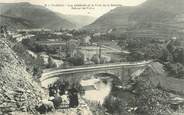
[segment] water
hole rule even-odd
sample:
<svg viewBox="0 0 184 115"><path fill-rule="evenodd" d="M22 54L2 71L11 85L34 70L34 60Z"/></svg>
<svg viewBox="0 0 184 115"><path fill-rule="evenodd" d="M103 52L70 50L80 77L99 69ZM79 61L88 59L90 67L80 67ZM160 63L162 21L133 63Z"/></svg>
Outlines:
<svg viewBox="0 0 184 115"><path fill-rule="evenodd" d="M104 104L103 103L106 97L110 94L112 87L112 83L110 79L100 80L102 79L91 79L87 80L82 80L81 83L82 86L93 86L93 89L91 89L85 90L85 95L82 97L85 98L85 99L90 101L99 102L100 104Z"/></svg>

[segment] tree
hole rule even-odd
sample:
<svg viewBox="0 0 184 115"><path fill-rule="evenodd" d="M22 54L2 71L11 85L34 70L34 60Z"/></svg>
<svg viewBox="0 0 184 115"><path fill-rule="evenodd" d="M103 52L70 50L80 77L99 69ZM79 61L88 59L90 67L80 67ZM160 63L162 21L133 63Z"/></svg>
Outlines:
<svg viewBox="0 0 184 115"><path fill-rule="evenodd" d="M178 78L180 78L184 76L184 66L182 64L178 63L169 63L165 64L165 66L166 70L170 73L169 74Z"/></svg>
<svg viewBox="0 0 184 115"><path fill-rule="evenodd" d="M68 61L74 65L75 66L83 65L84 63L84 54L81 52L77 50L77 52L72 56L74 57L70 57L69 56Z"/></svg>
<svg viewBox="0 0 184 115"><path fill-rule="evenodd" d="M162 51L163 47L161 45L155 44L150 44L144 48L145 55L144 53L144 55L146 59L160 59L163 55L163 49Z"/></svg>
<svg viewBox="0 0 184 115"><path fill-rule="evenodd" d="M73 35L68 33L66 33L62 35L61 38L62 39L65 41L66 45L66 50L65 48L66 54L66 56L69 57L69 50L68 52L69 48L69 42L73 37Z"/></svg>
<svg viewBox="0 0 184 115"><path fill-rule="evenodd" d="M92 56L94 57L91 58L91 62L92 61L96 64L100 64L100 60L99 55L96 54Z"/></svg>
<svg viewBox="0 0 184 115"><path fill-rule="evenodd" d="M173 50L173 54L174 62L180 63L184 65L184 48L176 48L174 52Z"/></svg>
<svg viewBox="0 0 184 115"><path fill-rule="evenodd" d="M114 115L127 115L128 113L126 109L127 109L127 105L128 105L127 101L119 98L117 97L115 97L111 95L109 96L105 99L105 101L103 105L108 111L110 113Z"/></svg>
<svg viewBox="0 0 184 115"><path fill-rule="evenodd" d="M22 44L26 46L29 50L36 52L40 52L41 50L41 48L36 44L34 39L23 39L22 42Z"/></svg>

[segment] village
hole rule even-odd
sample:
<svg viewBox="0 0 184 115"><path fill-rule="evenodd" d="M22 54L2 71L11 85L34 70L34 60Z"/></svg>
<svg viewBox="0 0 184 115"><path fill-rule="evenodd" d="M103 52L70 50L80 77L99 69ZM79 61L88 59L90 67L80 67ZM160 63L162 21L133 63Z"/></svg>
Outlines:
<svg viewBox="0 0 184 115"><path fill-rule="evenodd" d="M79 66L87 66L91 65L112 63L116 62L120 62L121 50L108 46L106 46L100 43L92 41L92 37L96 38L100 38L101 33L97 33L93 34L82 32L75 30L65 30L53 32L48 29L28 29L18 30L15 32L6 31L6 27L2 27L1 36L11 41L11 46L14 50L14 48L18 48L18 50L15 49L21 58L22 57L28 67L27 66L27 71L30 72L35 80L38 80L43 70L53 68L57 68L62 69L71 68ZM90 85L85 83L80 84L78 83L70 84L67 80L61 81L62 80L57 81L48 80L52 84L47 83L43 83L42 86L46 88L46 92L48 92L47 96L48 100L53 102L52 107L48 107L41 105L37 110L41 113L45 113L48 111L52 111L57 108L69 108L67 107L74 108L79 105L79 99L78 95L85 92L85 90L96 90L94 84L100 81L100 79L93 79L97 81ZM22 53L22 50L18 51L22 46L24 51ZM129 53L128 51L124 51L125 55ZM114 42L115 46L117 42L111 41ZM85 105L84 103L81 105ZM87 82L88 81L82 81Z"/></svg>
<svg viewBox="0 0 184 115"><path fill-rule="evenodd" d="M67 110L69 108L84 108L88 115L94 113L90 111L88 106L89 102L95 103L96 107L101 107L103 104L107 95L109 95L111 90L123 90L125 93L128 89L127 95L132 95L128 93L130 89L134 93L135 89L133 88L135 84L135 79L143 74L146 68L140 68L138 63L134 63L139 67L133 70L133 73L129 72L126 74L120 75L119 79L125 80L127 75L131 77L131 82L127 84L128 83L117 82L105 69L105 73L101 72L87 75L88 74L82 75L75 70L82 68L98 67L103 68L101 67L103 64L107 64L103 67L113 66L112 64L124 63L124 61L127 61L127 57L132 56L131 52L127 50L117 47L118 41L112 39L101 42L104 37L108 37L109 32L105 33L90 33L85 31L73 30L67 30L63 29L54 32L48 29L28 29L18 30L13 32L7 30L5 26L3 26L1 32L1 36L9 40L10 47L12 47L17 54L22 58L27 66L26 70L32 75L34 80L38 82L44 90L44 98L35 108L40 114L44 114L55 111L59 112ZM76 71L75 73L76 75L71 74L66 75L54 74L50 73L55 70L63 70L70 71ZM126 111L133 112L137 110L137 107L130 107L126 106ZM145 66L150 61L139 62ZM107 109L102 109L103 114L108 114ZM178 97L178 103L182 102L182 98ZM100 92L105 92L99 95L91 96ZM165 84L159 84L163 87L168 88ZM172 38L169 44L177 38ZM97 71L92 69L88 69L88 71L93 71ZM49 75L43 76L44 72ZM174 90L179 91L180 87ZM130 67L127 71L132 71ZM153 67L158 65L151 64ZM87 102L83 100L92 100ZM159 70L154 70L157 71L163 70L162 68ZM74 78L79 75L81 77ZM112 85L113 81L116 83ZM158 43L164 43L159 41Z"/></svg>
<svg viewBox="0 0 184 115"><path fill-rule="evenodd" d="M137 6L123 6L105 11L101 10L98 11L105 14L98 17L92 17L92 12L87 12L87 15L80 15L62 14L61 10L56 11L46 5L41 5L33 1L29 2L4 3L0 3L1 14L0 15L0 115L95 115L184 115L184 43L183 8L184 2L177 0L148 0Z"/></svg>

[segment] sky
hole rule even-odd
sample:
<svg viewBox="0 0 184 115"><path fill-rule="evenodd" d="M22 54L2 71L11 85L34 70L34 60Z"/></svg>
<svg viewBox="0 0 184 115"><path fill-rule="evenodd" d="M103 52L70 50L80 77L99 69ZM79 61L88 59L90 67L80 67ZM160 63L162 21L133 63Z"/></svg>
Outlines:
<svg viewBox="0 0 184 115"><path fill-rule="evenodd" d="M147 0L0 0L0 3L6 3L23 2L30 2L30 3L44 6L56 12L63 13L61 14L76 15L86 15L94 17L96 17L96 18L106 13L112 9L113 9L120 6L135 6L140 4L146 1Z"/></svg>

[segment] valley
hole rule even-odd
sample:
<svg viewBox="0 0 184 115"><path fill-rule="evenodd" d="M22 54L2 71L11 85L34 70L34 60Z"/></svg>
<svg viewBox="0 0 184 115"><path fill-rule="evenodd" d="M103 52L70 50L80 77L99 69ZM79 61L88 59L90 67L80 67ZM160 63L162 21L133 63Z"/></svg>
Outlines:
<svg viewBox="0 0 184 115"><path fill-rule="evenodd" d="M184 51L183 10L184 2L179 0L174 1L170 0L148 0L138 6L126 6L113 9L95 20L93 17L78 15L66 15L58 13L39 5L34 5L30 3L0 3L0 9L2 9L0 16L0 48L0 114L15 115L38 115L42 114L49 115L140 115L167 115L184 114Z"/></svg>

